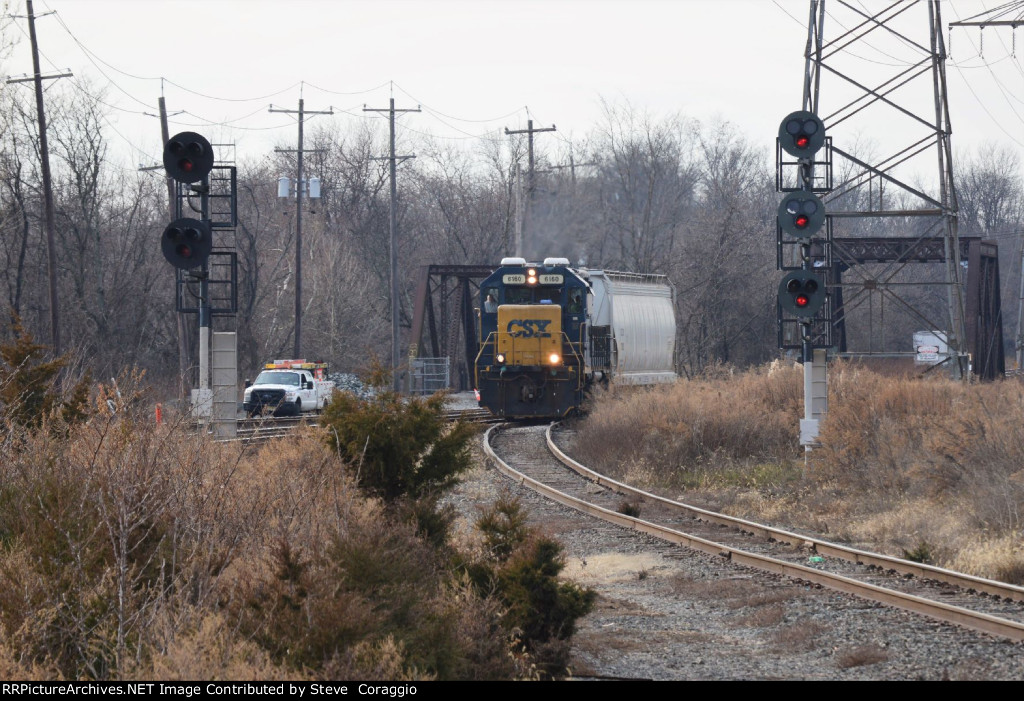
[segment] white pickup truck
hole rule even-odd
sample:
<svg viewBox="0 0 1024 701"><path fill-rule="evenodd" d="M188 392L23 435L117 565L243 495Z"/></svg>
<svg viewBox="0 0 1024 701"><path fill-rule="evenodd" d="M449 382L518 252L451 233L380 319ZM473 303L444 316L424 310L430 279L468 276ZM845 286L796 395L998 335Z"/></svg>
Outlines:
<svg viewBox="0 0 1024 701"><path fill-rule="evenodd" d="M330 400L335 384L327 378L327 363L310 363L303 360L276 360L266 364L253 383L247 385L244 392L243 407L249 417L259 415L269 410L275 415L300 415L307 412L319 412Z"/></svg>

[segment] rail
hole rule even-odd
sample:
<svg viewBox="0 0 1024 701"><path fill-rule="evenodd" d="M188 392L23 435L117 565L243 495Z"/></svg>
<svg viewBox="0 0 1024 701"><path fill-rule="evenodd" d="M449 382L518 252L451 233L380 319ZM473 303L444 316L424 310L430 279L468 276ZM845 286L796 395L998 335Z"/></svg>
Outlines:
<svg viewBox="0 0 1024 701"><path fill-rule="evenodd" d="M491 445L491 435L502 427L494 426L486 431L483 440L484 451L499 470L511 478L556 502L611 523L699 551L726 558L735 563L807 582L973 629L1019 641L1024 639L1024 623L859 581L850 577L747 551L601 507L568 494L536 480L513 468L500 458ZM708 511L663 498L603 477L559 452L567 459L583 470L581 474L592 480L596 475L603 487L629 490L625 492L681 509L718 524L771 537L782 536L789 540L812 543L818 551L839 557L844 553L866 564L875 561L887 565L886 570L898 566L909 566L924 578L939 579L950 583L959 577L963 587L977 592L980 585L987 594L1016 598L1024 591L1019 587L848 548L805 536ZM545 433L549 449L553 447L550 424ZM559 458L561 462L576 471L574 467Z"/></svg>

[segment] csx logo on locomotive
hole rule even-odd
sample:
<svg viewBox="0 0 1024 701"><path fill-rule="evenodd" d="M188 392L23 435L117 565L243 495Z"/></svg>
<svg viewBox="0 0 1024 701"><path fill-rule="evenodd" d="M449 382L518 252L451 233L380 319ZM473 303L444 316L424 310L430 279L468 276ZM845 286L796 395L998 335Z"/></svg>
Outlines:
<svg viewBox="0 0 1024 701"><path fill-rule="evenodd" d="M507 326L507 331L510 336L514 338L546 338L552 335L547 329L552 320L536 319L514 319L509 322Z"/></svg>

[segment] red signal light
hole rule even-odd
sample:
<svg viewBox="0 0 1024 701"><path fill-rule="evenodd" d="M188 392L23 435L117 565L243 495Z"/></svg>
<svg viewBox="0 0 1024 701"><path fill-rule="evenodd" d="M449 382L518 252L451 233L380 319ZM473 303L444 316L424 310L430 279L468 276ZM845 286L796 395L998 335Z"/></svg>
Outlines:
<svg viewBox="0 0 1024 701"><path fill-rule="evenodd" d="M779 146L787 153L798 158L803 159L808 157L823 147L825 143L825 128L823 123L814 113L807 111L800 111L789 114L781 123L778 134Z"/></svg>
<svg viewBox="0 0 1024 701"><path fill-rule="evenodd" d="M193 132L183 132L171 138L165 145L163 156L164 166L169 176L178 181L191 184L200 181L209 174L214 164L214 156L212 147L206 138Z"/></svg>
<svg viewBox="0 0 1024 701"><path fill-rule="evenodd" d="M209 222L187 218L183 218L175 221L165 229L162 237L161 246L164 256L171 264L180 269L187 269L199 266L206 262L212 249L212 232Z"/></svg>
<svg viewBox="0 0 1024 701"><path fill-rule="evenodd" d="M778 300L781 310L801 319L808 319L814 316L827 300L827 296L822 288L823 282L814 271L806 270L796 270L787 274L780 283Z"/></svg>
<svg viewBox="0 0 1024 701"><path fill-rule="evenodd" d="M795 218L794 224L797 228L802 229L806 228L808 226L810 219L805 215L800 215Z"/></svg>

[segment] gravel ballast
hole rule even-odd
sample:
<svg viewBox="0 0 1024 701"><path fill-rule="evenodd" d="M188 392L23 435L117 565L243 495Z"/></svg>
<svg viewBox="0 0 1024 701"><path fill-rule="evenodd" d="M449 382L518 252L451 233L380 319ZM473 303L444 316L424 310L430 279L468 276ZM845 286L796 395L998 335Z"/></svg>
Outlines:
<svg viewBox="0 0 1024 701"><path fill-rule="evenodd" d="M720 558L672 546L642 534L606 524L549 501L509 479L488 465L480 450L476 466L450 498L461 516L460 527L468 532L480 509L505 491L517 496L530 516L531 523L563 544L566 566L563 575L599 592L594 610L581 621L574 639L571 672L574 677L670 680L784 679L847 680L1024 680L1024 644L1007 641L792 580L736 566Z"/></svg>

